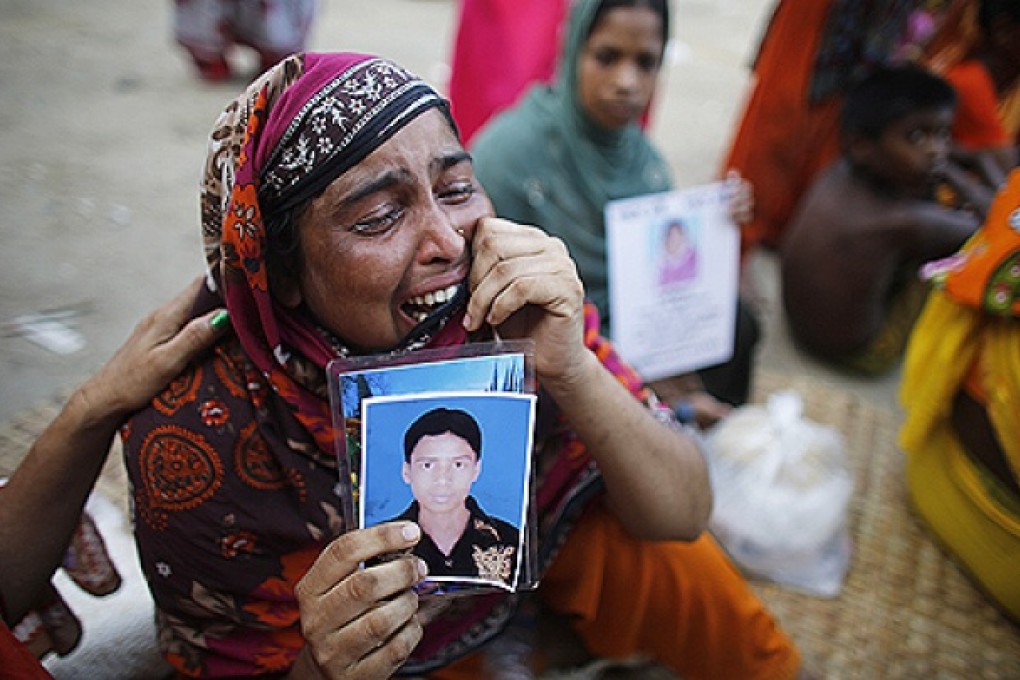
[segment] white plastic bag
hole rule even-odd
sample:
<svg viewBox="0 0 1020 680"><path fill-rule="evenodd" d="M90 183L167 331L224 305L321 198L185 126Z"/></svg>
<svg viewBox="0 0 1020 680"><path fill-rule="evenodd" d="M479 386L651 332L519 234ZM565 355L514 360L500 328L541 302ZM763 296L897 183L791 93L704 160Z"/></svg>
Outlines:
<svg viewBox="0 0 1020 680"><path fill-rule="evenodd" d="M811 594L832 597L839 593L850 561L851 543L847 527L847 514L853 483L846 459L845 444L839 431L803 418L801 396L792 390L771 394L766 407L751 404L737 409L708 433L708 462L716 501L709 528L739 566L752 575L800 589Z"/></svg>

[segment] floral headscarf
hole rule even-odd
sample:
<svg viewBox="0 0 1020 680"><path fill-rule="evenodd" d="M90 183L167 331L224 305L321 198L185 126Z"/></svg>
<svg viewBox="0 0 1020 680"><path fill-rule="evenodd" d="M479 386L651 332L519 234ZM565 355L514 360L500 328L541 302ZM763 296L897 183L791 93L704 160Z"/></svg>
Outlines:
<svg viewBox="0 0 1020 680"><path fill-rule="evenodd" d="M390 61L364 54L342 53L293 55L263 75L223 111L211 135L202 193L202 231L212 288L219 288L246 354L269 379L325 451L333 446L325 400L324 367L332 358L347 353L340 341L302 315L275 302L270 293L266 268L266 215L290 210L317 195L340 174L357 164L423 111L438 107L449 117L446 102L423 80ZM406 341L406 347L438 341L427 328ZM447 334L457 334L457 324L450 324Z"/></svg>

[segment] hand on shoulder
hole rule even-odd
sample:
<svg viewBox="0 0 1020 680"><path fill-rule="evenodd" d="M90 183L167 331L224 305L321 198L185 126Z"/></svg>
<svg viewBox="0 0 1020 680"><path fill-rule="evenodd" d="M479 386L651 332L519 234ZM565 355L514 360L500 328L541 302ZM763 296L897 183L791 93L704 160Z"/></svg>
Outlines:
<svg viewBox="0 0 1020 680"><path fill-rule="evenodd" d="M199 276L175 297L146 316L110 360L78 390L91 416L97 419L122 416L141 407L176 377L194 357L210 347L228 324L225 310L215 310L187 322L188 313L204 281Z"/></svg>

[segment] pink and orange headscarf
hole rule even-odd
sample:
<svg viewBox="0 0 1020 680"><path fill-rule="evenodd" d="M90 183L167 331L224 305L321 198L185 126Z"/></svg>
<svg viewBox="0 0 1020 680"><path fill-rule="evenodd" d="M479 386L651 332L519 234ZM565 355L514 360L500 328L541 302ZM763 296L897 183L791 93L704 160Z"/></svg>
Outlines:
<svg viewBox="0 0 1020 680"><path fill-rule="evenodd" d="M266 216L291 210L314 197L349 168L353 167L424 111L439 107L449 118L446 102L422 79L391 61L365 54L350 53L308 54L291 55L253 82L241 96L226 107L211 133L201 195L202 233L209 270L209 287L222 296L248 358L266 375L325 451L333 446L324 398L324 365L345 351L340 342L306 316L276 303L268 288ZM419 338L419 342L437 342L437 338ZM456 324L450 324L447 333L456 333Z"/></svg>

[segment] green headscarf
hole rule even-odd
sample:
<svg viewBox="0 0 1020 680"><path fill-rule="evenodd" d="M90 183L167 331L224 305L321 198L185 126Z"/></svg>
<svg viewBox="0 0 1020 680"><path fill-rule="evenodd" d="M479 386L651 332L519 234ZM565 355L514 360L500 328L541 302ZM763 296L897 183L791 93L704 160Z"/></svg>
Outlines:
<svg viewBox="0 0 1020 680"><path fill-rule="evenodd" d="M598 126L583 111L577 96L577 64L601 0L579 0L573 6L557 79L554 85L535 85L516 106L499 115L480 132L472 147L475 171L501 217L538 226L564 240L577 264L588 297L596 304L602 316L604 332L608 327L608 286L604 208L607 201L671 189L670 167L635 123L614 132Z"/></svg>

